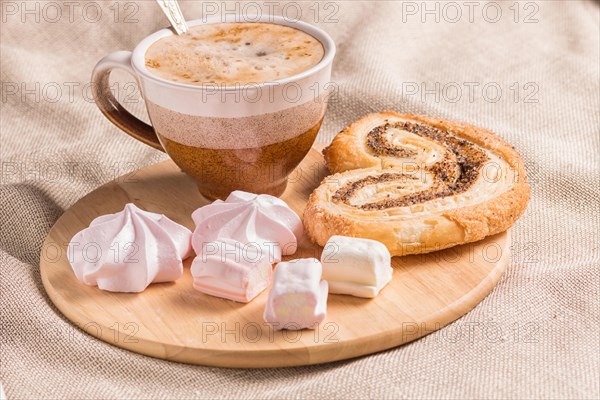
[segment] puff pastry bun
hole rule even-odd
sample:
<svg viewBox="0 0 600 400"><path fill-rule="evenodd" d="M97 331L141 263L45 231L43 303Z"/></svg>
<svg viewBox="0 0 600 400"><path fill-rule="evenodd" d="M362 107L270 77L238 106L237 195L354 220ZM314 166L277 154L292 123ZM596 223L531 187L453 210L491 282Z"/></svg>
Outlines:
<svg viewBox="0 0 600 400"><path fill-rule="evenodd" d="M322 247L332 235L340 235L375 239L385 244L392 255L402 255L424 253L479 240L507 229L516 221L526 208L530 195L522 160L515 150L492 132L471 125L423 116L387 112L368 115L343 130L324 151L327 166L334 175L327 177L311 195L304 214L304 223L309 236Z"/></svg>

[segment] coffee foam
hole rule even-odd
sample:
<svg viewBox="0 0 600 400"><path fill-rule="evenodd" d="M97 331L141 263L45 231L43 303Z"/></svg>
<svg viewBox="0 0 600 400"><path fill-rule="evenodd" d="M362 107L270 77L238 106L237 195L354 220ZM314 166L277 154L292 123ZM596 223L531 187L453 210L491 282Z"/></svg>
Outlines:
<svg viewBox="0 0 600 400"><path fill-rule="evenodd" d="M276 112L245 117L233 118L203 117L184 114L165 108L151 102L147 101L154 129L162 136L168 139L184 145L209 149L239 149L256 148L285 141L303 134L315 126L323 118L326 108L325 96L321 96L316 99Z"/></svg>
<svg viewBox="0 0 600 400"><path fill-rule="evenodd" d="M164 38L153 44L146 52L146 67L153 73L167 80L200 86L207 85L241 85L274 81L300 73L318 64L324 56L324 47L317 39L302 31L291 27L269 23L216 23L199 25L191 27L188 33L180 36L175 35Z"/></svg>

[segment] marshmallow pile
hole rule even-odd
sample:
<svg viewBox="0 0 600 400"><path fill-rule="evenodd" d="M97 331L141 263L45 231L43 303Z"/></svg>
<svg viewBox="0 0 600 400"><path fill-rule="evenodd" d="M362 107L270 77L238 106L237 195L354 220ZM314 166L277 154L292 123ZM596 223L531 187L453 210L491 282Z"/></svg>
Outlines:
<svg viewBox="0 0 600 400"><path fill-rule="evenodd" d="M302 222L296 213L291 210L285 202L273 196L263 194L259 195L234 190L225 201L218 200L195 211L192 216L196 226L192 238L192 244L197 256L192 263L192 272L195 289L204 293L240 302L249 302L269 286L271 281L272 271L272 264L282 260L282 255L290 255L296 252L303 230Z"/></svg>
<svg viewBox="0 0 600 400"><path fill-rule="evenodd" d="M326 316L328 294L342 294L368 298L374 298L392 278L391 257L385 245L375 240L337 236L331 237L325 246L320 261L314 258L298 259L284 262L281 257L293 255L297 250L303 231L302 222L296 213L281 199L271 196L235 191L224 201L219 200L198 209L192 215L196 228L193 232L162 215L141 210L132 204L127 204L122 212L96 218L89 227L76 234L69 245L69 260L78 279L88 285L97 285L100 289L117 292L142 292L152 283L175 281L182 275L182 260L191 255L192 247L196 254L191 267L194 289L205 294L244 303L250 302L271 285L263 316L264 320L276 330L314 329ZM90 247L96 247L98 256L90 257ZM124 247L119 258L119 246Z"/></svg>

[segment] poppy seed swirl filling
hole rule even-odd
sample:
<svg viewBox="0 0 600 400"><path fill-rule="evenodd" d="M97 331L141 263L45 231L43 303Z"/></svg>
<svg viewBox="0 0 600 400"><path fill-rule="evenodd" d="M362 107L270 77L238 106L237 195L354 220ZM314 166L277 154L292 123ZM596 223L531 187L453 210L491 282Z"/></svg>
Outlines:
<svg viewBox="0 0 600 400"><path fill-rule="evenodd" d="M344 236L376 240L384 244L392 256L401 256L426 253L480 240L505 231L513 225L526 208L530 193L523 161L513 147L492 131L462 122L455 122L436 117L387 111L371 113L353 122L338 133L323 151L327 169L331 172L311 194L303 215L304 228L310 239L320 246L325 246L332 236Z"/></svg>
<svg viewBox="0 0 600 400"><path fill-rule="evenodd" d="M364 210L381 210L394 207L407 207L423 203L432 200L462 193L468 190L478 178L482 168L489 158L485 152L476 145L445 131L423 124L408 122L399 122L391 123L387 122L372 129L366 136L366 149L376 156L409 159L417 155L417 150L409 148L390 142L388 133L392 129L408 132L430 141L434 142L446 149L447 153L442 159L430 165L420 166L412 173L391 170L346 183L333 194L332 198L333 202L349 204L351 199L361 190L371 185L383 185L388 186L397 182L396 189L403 191L410 190L410 182L420 181L419 175L431 175L431 180L426 188L418 192L402 194L393 196L389 194L382 200L353 205Z"/></svg>

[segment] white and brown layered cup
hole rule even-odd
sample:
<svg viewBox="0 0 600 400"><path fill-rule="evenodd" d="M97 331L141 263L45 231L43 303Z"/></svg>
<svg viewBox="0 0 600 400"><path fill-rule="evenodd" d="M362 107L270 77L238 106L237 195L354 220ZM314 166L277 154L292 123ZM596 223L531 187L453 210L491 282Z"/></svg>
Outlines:
<svg viewBox="0 0 600 400"><path fill-rule="evenodd" d="M330 81L332 64L336 47L330 36L319 28L300 21L289 21L281 17L266 15L251 21L279 24L302 30L319 40L324 48L324 56L317 65L293 76L270 82L229 86L215 85L199 86L166 80L150 72L145 66L145 53L151 45L162 38L176 34L170 29L163 29L142 40L133 51L119 51L106 56L94 68L92 79L96 103L105 116L118 127L133 137L155 148L166 152L183 171L194 178L202 195L210 199L225 198L233 189L280 196L284 192L289 175L306 155L313 144L321 125L332 86ZM109 87L109 74L114 67L124 69L135 77L144 98L152 127L129 113L114 97ZM235 16L225 20L208 19L188 22L189 27L206 23L237 22Z"/></svg>

